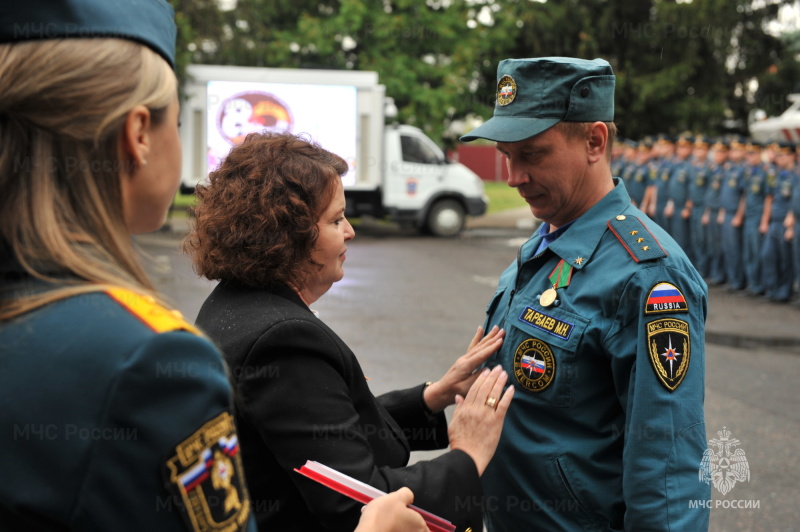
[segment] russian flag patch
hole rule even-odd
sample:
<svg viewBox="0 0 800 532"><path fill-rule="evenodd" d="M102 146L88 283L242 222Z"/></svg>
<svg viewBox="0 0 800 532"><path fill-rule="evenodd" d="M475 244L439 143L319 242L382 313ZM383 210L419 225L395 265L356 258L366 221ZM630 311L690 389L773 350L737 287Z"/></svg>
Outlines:
<svg viewBox="0 0 800 532"><path fill-rule="evenodd" d="M653 287L650 292L647 299L645 309L645 314L665 313L688 312L688 305L682 292L673 284L666 282L660 282Z"/></svg>

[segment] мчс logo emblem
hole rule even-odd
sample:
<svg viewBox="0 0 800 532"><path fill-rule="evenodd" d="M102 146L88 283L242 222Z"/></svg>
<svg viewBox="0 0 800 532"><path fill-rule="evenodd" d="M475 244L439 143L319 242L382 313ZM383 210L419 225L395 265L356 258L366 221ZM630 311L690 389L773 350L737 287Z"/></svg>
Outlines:
<svg viewBox="0 0 800 532"><path fill-rule="evenodd" d="M504 106L508 105L514 101L517 91L517 86L515 81L510 75L503 75L498 83L497 92L497 105Z"/></svg>
<svg viewBox="0 0 800 532"><path fill-rule="evenodd" d="M544 342L536 338L530 338L523 341L516 349L513 366L514 374L518 382L529 391L539 392L547 388L554 378L556 367L555 358L550 347Z"/></svg>
<svg viewBox="0 0 800 532"><path fill-rule="evenodd" d="M166 461L164 470L171 490L178 495L185 520L191 531L198 532L236 531L245 529L251 509L245 482L242 472L243 468L239 451L239 446L232 414L223 412L200 428L175 448L175 454Z"/></svg>
<svg viewBox="0 0 800 532"><path fill-rule="evenodd" d="M707 484L711 483L723 496L731 491L737 482L748 482L750 478L749 465L744 452L741 448L736 449L740 444L739 440L731 437L732 433L724 427L722 431L717 432L719 439L709 439L709 448L704 452L699 471L699 480Z"/></svg>
<svg viewBox="0 0 800 532"><path fill-rule="evenodd" d="M670 391L674 391L680 384L688 372L690 357L690 337L689 324L685 321L674 319L658 319L647 324L647 337L649 357L653 368L660 382Z"/></svg>

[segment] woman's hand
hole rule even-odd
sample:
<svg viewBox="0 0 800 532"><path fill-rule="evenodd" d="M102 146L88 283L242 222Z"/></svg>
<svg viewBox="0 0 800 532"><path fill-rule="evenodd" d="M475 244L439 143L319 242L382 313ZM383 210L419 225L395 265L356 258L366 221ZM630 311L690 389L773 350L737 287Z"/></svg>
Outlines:
<svg viewBox="0 0 800 532"><path fill-rule="evenodd" d="M355 532L428 532L428 527L420 514L406 507L413 502L414 495L409 488L403 487L398 490L377 498L362 508L362 514Z"/></svg>
<svg viewBox="0 0 800 532"><path fill-rule="evenodd" d="M503 393L503 389L508 379L508 375L500 366L496 366L490 372L487 368L482 371L465 398L457 395L456 408L448 430L451 448L461 450L469 455L475 462L479 476L483 473L495 452L500 436L504 419L514 393L514 386L509 386Z"/></svg>
<svg viewBox="0 0 800 532"><path fill-rule="evenodd" d="M426 388L423 394L424 401L430 410L434 412L440 412L450 405L454 404L456 395L466 396L468 391L478 377L476 370L481 365L500 348L506 332L496 326L485 336L483 336L483 328L479 327L469 346L466 354L458 358L439 381L433 383Z"/></svg>

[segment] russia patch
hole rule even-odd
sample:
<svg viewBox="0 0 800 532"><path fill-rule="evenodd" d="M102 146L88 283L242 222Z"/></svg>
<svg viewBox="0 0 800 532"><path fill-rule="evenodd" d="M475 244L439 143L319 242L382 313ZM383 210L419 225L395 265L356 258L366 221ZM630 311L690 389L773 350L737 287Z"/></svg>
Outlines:
<svg viewBox="0 0 800 532"><path fill-rule="evenodd" d="M681 291L673 284L666 282L660 282L653 287L650 292L647 299L645 309L645 314L688 312L688 305Z"/></svg>

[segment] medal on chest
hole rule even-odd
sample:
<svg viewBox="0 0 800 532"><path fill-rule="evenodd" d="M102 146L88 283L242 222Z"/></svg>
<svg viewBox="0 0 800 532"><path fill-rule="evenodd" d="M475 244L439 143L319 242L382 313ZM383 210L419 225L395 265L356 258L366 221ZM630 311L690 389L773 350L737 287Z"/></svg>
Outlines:
<svg viewBox="0 0 800 532"><path fill-rule="evenodd" d="M556 266L553 271L548 277L548 279L552 286L543 292L539 297L539 303L544 307L549 307L557 304L558 300L558 294L557 290L560 288L565 288L570 284L573 267L562 258ZM581 264L584 259L580 257L576 259L576 264Z"/></svg>

